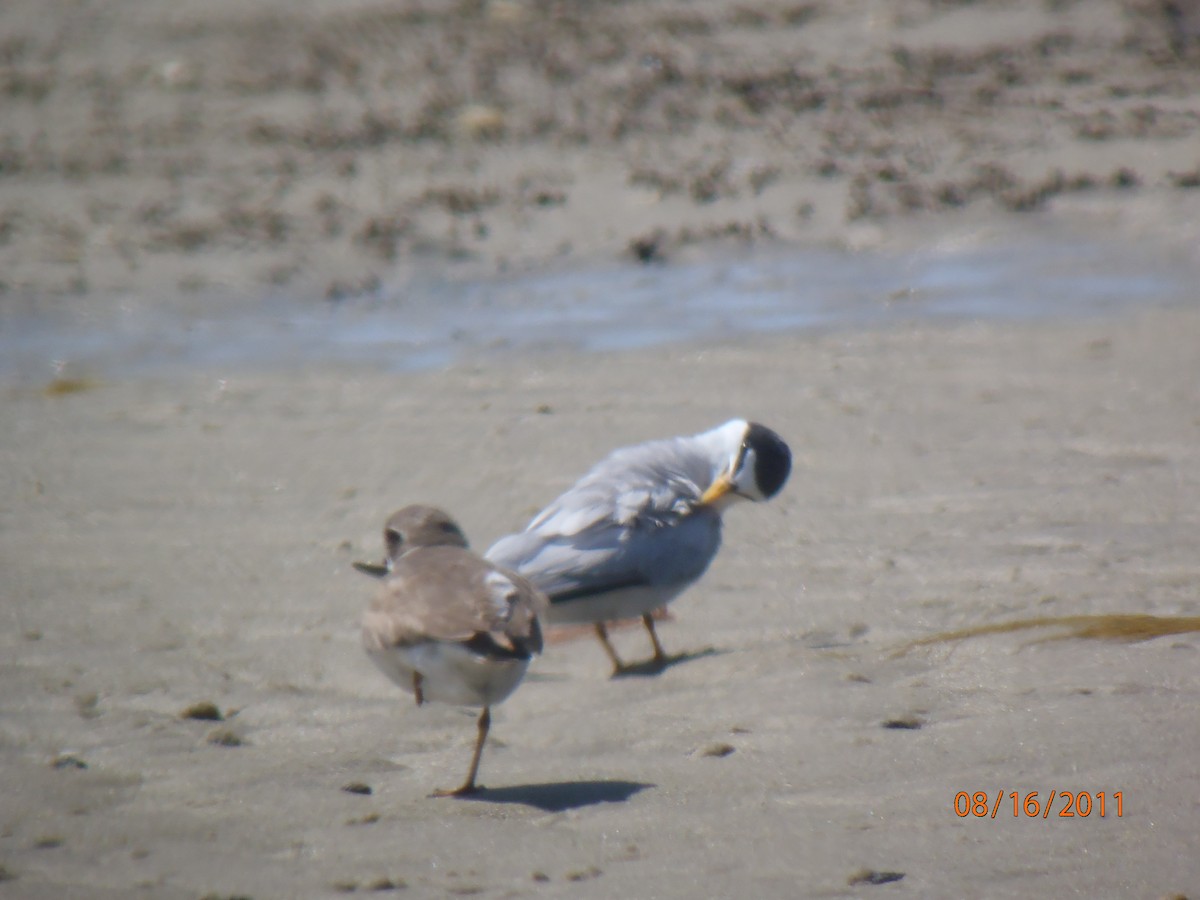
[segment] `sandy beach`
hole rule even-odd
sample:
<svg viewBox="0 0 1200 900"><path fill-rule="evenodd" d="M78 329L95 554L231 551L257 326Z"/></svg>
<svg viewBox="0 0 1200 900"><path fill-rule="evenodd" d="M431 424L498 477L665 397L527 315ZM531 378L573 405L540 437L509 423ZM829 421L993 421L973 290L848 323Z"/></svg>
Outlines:
<svg viewBox="0 0 1200 900"><path fill-rule="evenodd" d="M404 377L356 371L114 383L63 396L13 388L5 395L3 549L5 587L3 750L2 893L16 897L314 897L394 883L416 896L874 896L1168 896L1196 888L1198 639L1193 633L1142 641L1049 640L1052 628L903 650L905 643L944 631L1042 617L1124 613L1195 617L1200 466L1196 345L1200 315L1193 309L1056 325L924 327L574 359L564 356ZM451 508L479 547L516 526L612 445L701 428L737 411L771 423L793 442L798 470L776 503L731 512L722 556L660 629L669 650L714 650L655 678L612 680L595 641L553 641L517 694L497 710L479 801L428 800L429 790L461 775L474 732L468 711L414 706L365 659L355 625L371 587L349 562L377 555L383 515L417 499ZM1106 817L1013 818L1008 792L1106 793ZM958 791L1007 795L996 818L956 817ZM179 713L202 700L217 704L225 722L184 720ZM904 874L886 887L849 882L864 871ZM617 645L636 659L645 635L629 630ZM341 790L354 781L371 787L369 797Z"/></svg>
<svg viewBox="0 0 1200 900"><path fill-rule="evenodd" d="M569 897L1197 897L1200 812L1200 305L1178 299L1042 321L925 320L585 355L557 349L489 355L414 374L309 357L285 368L207 364L173 372L27 373L0 386L0 898ZM254 304L268 293L313 303L368 295L402 305L408 281L430 272L464 280L605 262L675 265L749 246L876 251L1022 231L1025 222L1193 266L1200 235L1197 12L1187 3L444 3L62 4L16 0L0 8L0 328L30 311L167 310L185 325L215 295ZM613 447L702 430L736 415L768 423L791 443L796 469L775 501L729 512L722 554L659 628L668 650L694 656L657 676L610 680L602 648L587 635L555 631L518 692L496 709L477 798L430 799L466 769L475 711L412 703L366 659L357 626L373 587L350 564L379 557L383 517L412 501L449 509L478 549L519 526ZM626 658L649 653L643 631L614 633Z"/></svg>

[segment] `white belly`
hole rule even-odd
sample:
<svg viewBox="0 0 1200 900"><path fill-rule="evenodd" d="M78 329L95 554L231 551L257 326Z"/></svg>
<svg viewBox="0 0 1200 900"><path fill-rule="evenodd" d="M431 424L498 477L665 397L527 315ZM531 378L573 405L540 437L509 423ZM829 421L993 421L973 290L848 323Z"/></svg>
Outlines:
<svg viewBox="0 0 1200 900"><path fill-rule="evenodd" d="M541 618L548 624L584 624L640 617L664 606L685 589L687 585L665 588L635 588L612 591L601 594L564 601L551 603L549 609Z"/></svg>
<svg viewBox="0 0 1200 900"><path fill-rule="evenodd" d="M409 692L413 693L413 672L421 674L421 688L424 699L457 705L481 707L495 705L507 698L520 682L528 666L528 660L514 659L491 659L477 655L459 644L431 641L407 647L393 647L367 651L371 659L390 679Z"/></svg>

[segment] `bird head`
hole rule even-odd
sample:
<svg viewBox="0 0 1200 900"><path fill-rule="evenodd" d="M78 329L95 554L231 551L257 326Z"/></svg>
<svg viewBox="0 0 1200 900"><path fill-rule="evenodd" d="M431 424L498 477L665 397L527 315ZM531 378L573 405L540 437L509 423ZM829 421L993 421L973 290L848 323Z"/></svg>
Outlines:
<svg viewBox="0 0 1200 900"><path fill-rule="evenodd" d="M418 547L445 546L468 547L468 542L460 527L447 513L435 507L420 505L410 505L393 514L385 523L384 538L388 561L394 561L407 552Z"/></svg>
<svg viewBox="0 0 1200 900"><path fill-rule="evenodd" d="M705 490L700 500L701 505L722 509L739 499L743 499L757 502L769 499L779 492L787 480L791 470L791 454L788 446L777 433L761 424L735 419L715 431L722 436L727 447L721 467L710 486Z"/></svg>
<svg viewBox="0 0 1200 900"><path fill-rule="evenodd" d="M419 547L442 546L468 547L467 539L455 521L445 512L435 507L420 505L411 505L392 514L385 524L383 532L387 556L382 564L359 562L353 562L354 568L363 573L379 578L385 577L393 570L395 562L406 553Z"/></svg>

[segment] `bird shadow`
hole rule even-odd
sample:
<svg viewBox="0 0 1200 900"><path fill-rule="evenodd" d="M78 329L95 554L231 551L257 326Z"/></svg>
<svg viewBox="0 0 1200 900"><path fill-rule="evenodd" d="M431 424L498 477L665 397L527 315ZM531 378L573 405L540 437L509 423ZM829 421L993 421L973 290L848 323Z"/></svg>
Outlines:
<svg viewBox="0 0 1200 900"><path fill-rule="evenodd" d="M662 674L669 669L677 665L699 659L723 654L729 652L709 646L700 650L669 655L662 660L650 659L642 662L624 665L620 670L614 672L611 677L615 679L631 677L654 677Z"/></svg>
<svg viewBox="0 0 1200 900"><path fill-rule="evenodd" d="M617 780L539 783L495 788L482 788L460 799L505 804L519 804L533 807L546 812L560 812L605 803L618 803L625 802L641 791L656 786L651 784Z"/></svg>

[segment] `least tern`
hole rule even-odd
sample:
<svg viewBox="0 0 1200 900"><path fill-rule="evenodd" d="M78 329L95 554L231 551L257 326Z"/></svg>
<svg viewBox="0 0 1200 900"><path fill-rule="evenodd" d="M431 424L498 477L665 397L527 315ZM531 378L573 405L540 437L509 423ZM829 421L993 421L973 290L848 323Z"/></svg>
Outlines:
<svg viewBox="0 0 1200 900"><path fill-rule="evenodd" d="M536 613L547 604L543 595L525 579L468 551L462 531L446 513L429 506L409 506L390 516L384 529L388 552L383 584L361 621L364 646L371 659L390 679L413 694L418 706L428 701L483 707L477 723L477 737L466 781L456 790L436 791L435 796L465 795L475 792L480 758L490 726L490 708L507 698L524 676L532 655L542 651L542 635Z"/></svg>
<svg viewBox="0 0 1200 900"><path fill-rule="evenodd" d="M702 576L721 546L721 513L738 500L763 501L779 493L791 470L791 451L778 434L763 425L737 419L697 435L655 441L617 450L604 459L533 519L524 531L499 539L484 557L527 578L550 598L550 607L542 621L551 624L592 623L617 675L634 669L623 664L609 641L605 622L640 615L654 647L652 665L660 669L669 662L656 633L652 615Z"/></svg>

